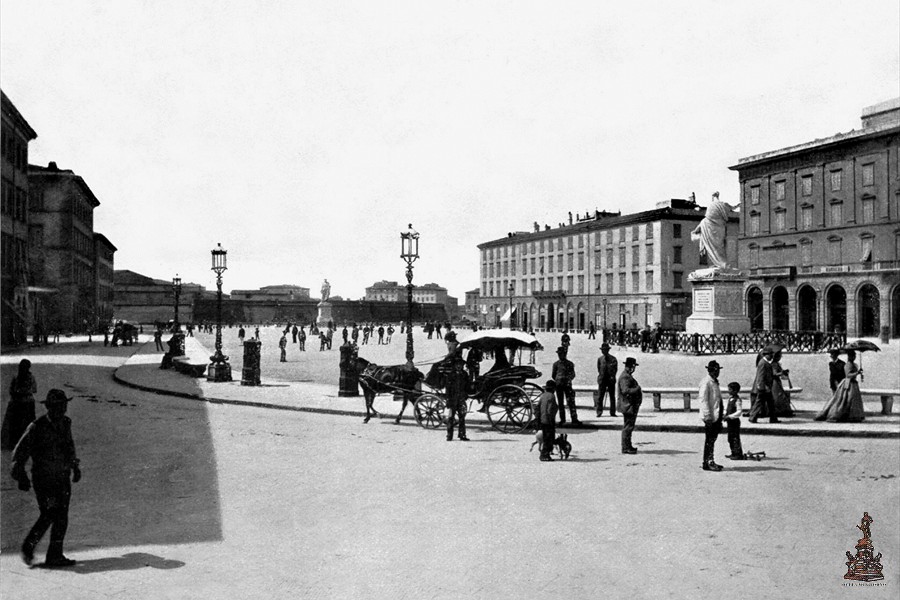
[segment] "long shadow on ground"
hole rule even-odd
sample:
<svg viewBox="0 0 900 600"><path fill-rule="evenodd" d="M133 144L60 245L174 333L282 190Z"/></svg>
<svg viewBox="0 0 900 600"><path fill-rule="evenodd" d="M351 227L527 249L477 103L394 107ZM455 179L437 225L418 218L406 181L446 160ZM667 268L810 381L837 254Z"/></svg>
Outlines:
<svg viewBox="0 0 900 600"><path fill-rule="evenodd" d="M33 371L39 387L38 401L53 387L64 389L73 398L68 413L73 422L73 434L84 474L81 482L74 484L65 549L69 550L154 544L162 545L221 540L222 536L216 457L205 403L166 397L132 390L112 382L113 367L70 364L70 356L60 356L60 364L53 364L52 349L35 349ZM0 457L0 485L2 489L0 521L0 550L16 552L38 513L34 494L17 491L16 484L9 476L11 453L5 450ZM9 381L16 371L10 355L0 369L3 382ZM37 404L37 415L44 414L43 404ZM41 553L48 542L46 537L37 552ZM4 413L8 396L4 393L2 408ZM83 362L91 362L92 356L86 355Z"/></svg>

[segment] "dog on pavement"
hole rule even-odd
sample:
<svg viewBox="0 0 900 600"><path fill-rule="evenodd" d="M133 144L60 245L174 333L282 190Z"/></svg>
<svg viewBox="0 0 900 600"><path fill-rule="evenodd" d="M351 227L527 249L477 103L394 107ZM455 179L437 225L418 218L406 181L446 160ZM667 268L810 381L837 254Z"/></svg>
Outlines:
<svg viewBox="0 0 900 600"><path fill-rule="evenodd" d="M558 449L560 457L564 459L568 459L570 455L572 447L571 443L567 439L567 434L563 433L556 436L553 444L554 448ZM532 451L536 445L540 448L543 443L543 431L537 431L534 441L531 446L530 451Z"/></svg>

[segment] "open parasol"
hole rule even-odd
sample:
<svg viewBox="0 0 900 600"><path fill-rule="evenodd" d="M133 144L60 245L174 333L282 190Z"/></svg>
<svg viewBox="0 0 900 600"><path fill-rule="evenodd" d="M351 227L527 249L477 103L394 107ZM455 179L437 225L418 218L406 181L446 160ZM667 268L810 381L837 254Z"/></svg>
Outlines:
<svg viewBox="0 0 900 600"><path fill-rule="evenodd" d="M862 339L845 344L840 350L845 353L849 350L853 350L860 354L860 363L859 361L860 371L862 371L862 353L869 351L877 352L880 351L880 347L873 343L866 340L860 340ZM862 373L859 378L864 379Z"/></svg>

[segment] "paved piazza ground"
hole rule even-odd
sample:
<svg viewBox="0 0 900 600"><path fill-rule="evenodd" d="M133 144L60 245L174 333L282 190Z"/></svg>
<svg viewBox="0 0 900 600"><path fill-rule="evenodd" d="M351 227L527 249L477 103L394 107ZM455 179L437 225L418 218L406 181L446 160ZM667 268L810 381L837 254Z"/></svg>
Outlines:
<svg viewBox="0 0 900 600"><path fill-rule="evenodd" d="M70 410L85 477L75 485L66 553L80 562L70 570L27 569L17 557L18 545L37 513L32 494L19 493L9 476L9 452L1 454L0 598L411 598L896 598L900 581L900 448L899 440L748 435L746 447L768 453L765 462L729 463L721 474L701 471L701 435L635 432L639 455L618 454L618 431L570 430L573 459L540 464L528 435L508 436L478 427L471 443L445 442L441 433L383 421L363 425L359 418L204 403L141 392L114 384L111 373L133 350L71 343L29 352L41 391L62 386L74 397ZM277 364L277 333L264 329L264 376L329 381L336 376L338 351L300 355L291 349L287 365ZM873 517L872 539L885 567L882 587L845 587L845 551L854 551L864 510ZM695 384L706 358L637 354L643 384ZM872 359L866 354L867 386L888 387L897 376L896 345ZM825 356L785 358L804 389L815 389L814 377L827 375ZM573 352L580 370L579 383L589 384L596 344L577 337ZM396 336L392 347L364 346L362 356L402 363L403 339ZM742 365L740 380L749 384L751 357L718 357L728 371ZM443 350L440 340L417 343L417 359L437 358ZM22 354L3 355L1 377L7 382ZM547 373L552 352L544 352L538 366Z"/></svg>

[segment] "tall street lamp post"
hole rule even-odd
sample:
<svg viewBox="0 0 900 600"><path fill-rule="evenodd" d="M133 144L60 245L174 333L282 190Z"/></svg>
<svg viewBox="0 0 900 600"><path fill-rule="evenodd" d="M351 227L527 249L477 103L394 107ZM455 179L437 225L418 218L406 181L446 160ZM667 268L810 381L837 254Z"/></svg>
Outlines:
<svg viewBox="0 0 900 600"><path fill-rule="evenodd" d="M176 274L172 281L172 286L174 297L174 317L173 330L177 331L179 328L179 302L182 289L182 279Z"/></svg>
<svg viewBox="0 0 900 600"><path fill-rule="evenodd" d="M513 282L510 282L508 289L509 297L510 321L510 330L514 329L515 324L513 320L513 297L515 290L515 286Z"/></svg>
<svg viewBox="0 0 900 600"><path fill-rule="evenodd" d="M227 252L219 243L216 248L211 251L212 257L212 270L216 273L217 279L217 322L215 346L215 354L210 357L211 363L208 368L207 380L214 382L225 382L232 381L231 367L228 361L228 356L223 355L221 351L222 345L222 274L227 268Z"/></svg>
<svg viewBox="0 0 900 600"><path fill-rule="evenodd" d="M408 282L407 287L407 347L406 349L407 367L413 368L414 348L413 349L412 314L413 292L413 263L419 257L418 250L419 233L414 230L410 223L407 232L401 232L401 258L407 263L406 276Z"/></svg>

